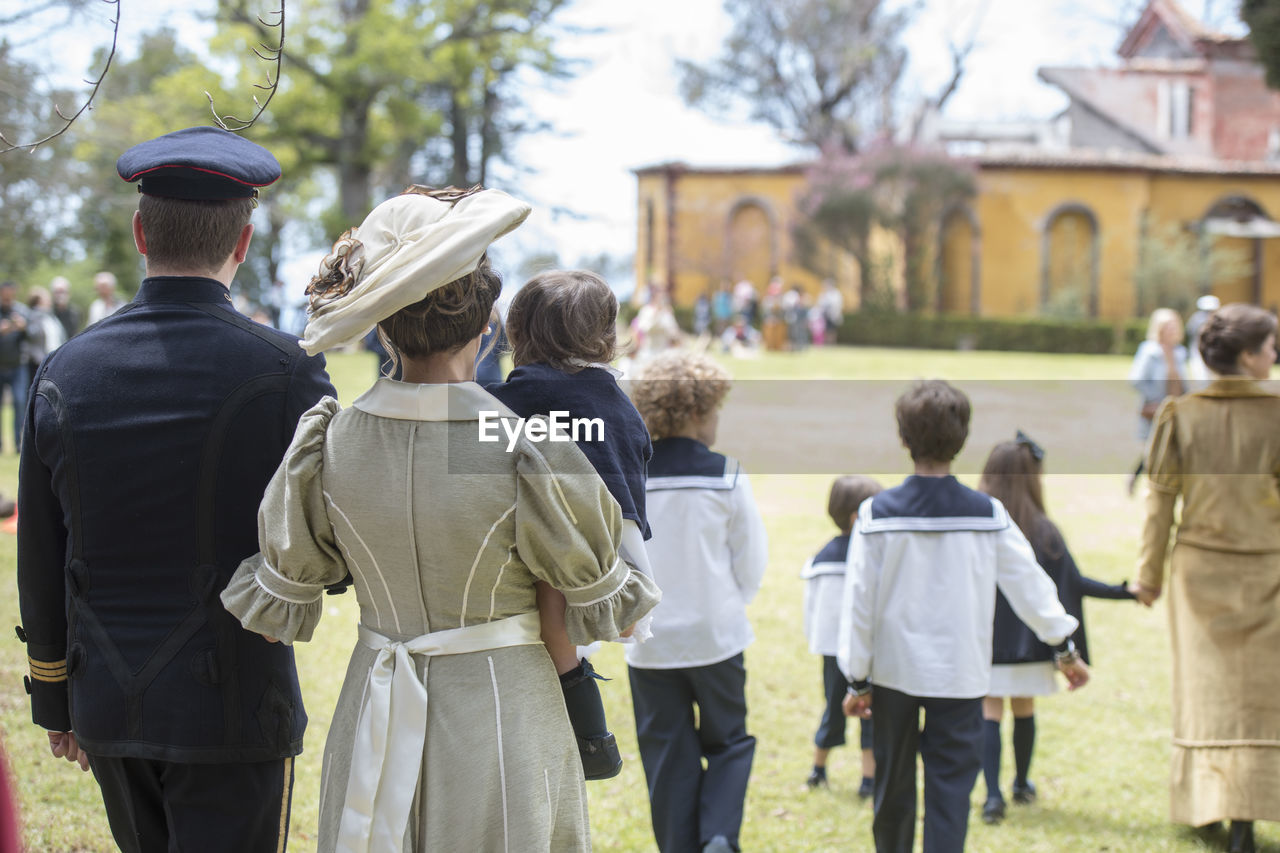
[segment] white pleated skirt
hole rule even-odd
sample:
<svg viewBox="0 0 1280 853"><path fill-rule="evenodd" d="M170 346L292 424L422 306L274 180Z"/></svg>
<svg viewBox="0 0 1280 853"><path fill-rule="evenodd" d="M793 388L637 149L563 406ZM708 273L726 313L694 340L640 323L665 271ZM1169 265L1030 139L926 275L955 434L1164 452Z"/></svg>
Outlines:
<svg viewBox="0 0 1280 853"><path fill-rule="evenodd" d="M1010 697L1025 697L1050 695L1058 691L1059 687L1055 673L1056 669L1052 662L1035 662L1018 664L996 664L992 665L989 696Z"/></svg>

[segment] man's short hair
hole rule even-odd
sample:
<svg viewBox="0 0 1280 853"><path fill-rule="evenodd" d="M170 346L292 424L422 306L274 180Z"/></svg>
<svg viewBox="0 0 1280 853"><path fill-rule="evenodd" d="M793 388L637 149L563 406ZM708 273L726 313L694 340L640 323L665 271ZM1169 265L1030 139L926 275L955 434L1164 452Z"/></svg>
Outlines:
<svg viewBox="0 0 1280 853"><path fill-rule="evenodd" d="M943 380L925 380L916 383L897 400L895 408L900 438L914 461L948 463L961 451L967 437L971 411L969 399L961 392Z"/></svg>
<svg viewBox="0 0 1280 853"><path fill-rule="evenodd" d="M156 266L180 271L211 272L218 271L232 254L244 226L249 223L254 204L251 198L216 200L175 199L144 194L138 199L142 230L146 241L148 261Z"/></svg>

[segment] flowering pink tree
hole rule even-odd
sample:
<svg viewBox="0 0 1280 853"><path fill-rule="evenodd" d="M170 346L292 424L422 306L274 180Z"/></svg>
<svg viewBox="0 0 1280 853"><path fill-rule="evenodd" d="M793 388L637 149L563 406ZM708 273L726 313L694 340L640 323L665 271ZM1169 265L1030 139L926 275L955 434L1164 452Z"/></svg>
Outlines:
<svg viewBox="0 0 1280 853"><path fill-rule="evenodd" d="M821 274L831 273L821 251L824 244L840 248L854 256L860 268L862 305L888 307L893 302L884 295L892 286L878 270L870 245L871 230L877 225L896 234L904 249L907 310L923 308L933 287L928 248L935 240L943 216L950 208L971 198L975 191L973 168L941 151L882 143L860 154L850 154L839 148L827 148L809 171L797 205L803 218L794 231L799 263Z"/></svg>

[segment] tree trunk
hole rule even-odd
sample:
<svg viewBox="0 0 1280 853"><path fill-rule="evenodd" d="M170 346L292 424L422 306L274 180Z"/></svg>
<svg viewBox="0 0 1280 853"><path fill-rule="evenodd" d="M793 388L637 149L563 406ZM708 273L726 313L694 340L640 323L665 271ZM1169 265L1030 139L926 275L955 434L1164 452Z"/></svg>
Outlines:
<svg viewBox="0 0 1280 853"><path fill-rule="evenodd" d="M450 182L453 186L464 188L470 185L469 180L470 170L468 116L459 96L459 92L455 89L450 92L450 119L453 160L450 175Z"/></svg>
<svg viewBox="0 0 1280 853"><path fill-rule="evenodd" d="M496 132L494 118L499 107L499 100L492 86L490 85L485 88L482 113L482 121L480 130L481 144L481 155L479 167L478 183L484 184L487 178L487 165L498 146L499 139Z"/></svg>
<svg viewBox="0 0 1280 853"><path fill-rule="evenodd" d="M338 153L337 161L338 169L340 205L343 218L349 225L357 225L370 210L372 170L365 154L368 136L368 101L363 99L347 98L343 106L340 121L340 138L337 145Z"/></svg>

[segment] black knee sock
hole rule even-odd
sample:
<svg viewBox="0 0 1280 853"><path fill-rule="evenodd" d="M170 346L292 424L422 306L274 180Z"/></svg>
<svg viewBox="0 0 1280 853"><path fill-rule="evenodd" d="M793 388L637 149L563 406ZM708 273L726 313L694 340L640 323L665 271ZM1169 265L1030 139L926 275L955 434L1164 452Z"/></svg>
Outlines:
<svg viewBox="0 0 1280 853"><path fill-rule="evenodd" d="M1036 729L1035 718L1034 714L1027 717L1020 718L1014 717L1013 740L1015 759L1015 784L1024 785L1026 784L1033 753Z"/></svg>
<svg viewBox="0 0 1280 853"><path fill-rule="evenodd" d="M608 727L600 694L596 682L598 678L589 661L582 659L578 667L561 675L560 681L569 718L575 734L581 738L590 738L601 737L608 734Z"/></svg>
<svg viewBox="0 0 1280 853"><path fill-rule="evenodd" d="M987 791L987 799L1001 798L999 783L1001 756L1002 751L1000 727L999 721L983 719L983 770Z"/></svg>

